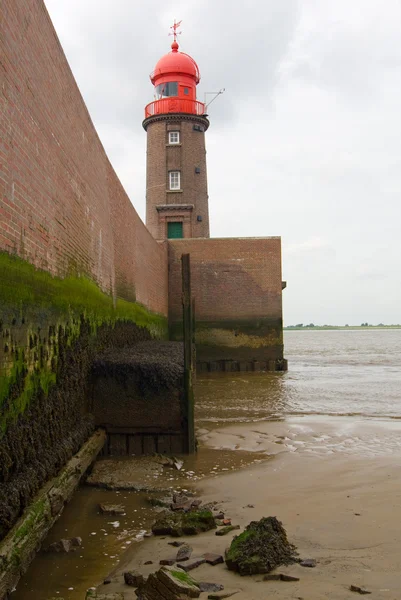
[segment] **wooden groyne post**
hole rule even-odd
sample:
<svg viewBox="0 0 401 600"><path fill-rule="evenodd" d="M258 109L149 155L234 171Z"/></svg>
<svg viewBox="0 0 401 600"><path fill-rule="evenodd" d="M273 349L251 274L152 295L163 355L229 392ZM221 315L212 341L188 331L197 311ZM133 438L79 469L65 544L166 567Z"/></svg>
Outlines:
<svg viewBox="0 0 401 600"><path fill-rule="evenodd" d="M181 258L182 264L182 293L183 315L184 362L184 392L183 421L185 440L184 446L187 453L195 453L194 409L193 379L195 362L194 357L194 305L191 294L190 254L183 254Z"/></svg>

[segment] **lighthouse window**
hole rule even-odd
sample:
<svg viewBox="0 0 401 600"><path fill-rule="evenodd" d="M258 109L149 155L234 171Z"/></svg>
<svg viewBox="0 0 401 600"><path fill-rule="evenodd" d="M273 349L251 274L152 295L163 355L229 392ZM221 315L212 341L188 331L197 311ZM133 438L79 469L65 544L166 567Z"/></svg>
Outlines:
<svg viewBox="0 0 401 600"><path fill-rule="evenodd" d="M178 83L176 82L167 82L156 86L155 91L157 100L165 97L178 96Z"/></svg>
<svg viewBox="0 0 401 600"><path fill-rule="evenodd" d="M170 190L180 190L180 171L171 171L169 174L169 186Z"/></svg>
<svg viewBox="0 0 401 600"><path fill-rule="evenodd" d="M169 144L179 144L180 142L180 140L179 131L170 131L169 134Z"/></svg>

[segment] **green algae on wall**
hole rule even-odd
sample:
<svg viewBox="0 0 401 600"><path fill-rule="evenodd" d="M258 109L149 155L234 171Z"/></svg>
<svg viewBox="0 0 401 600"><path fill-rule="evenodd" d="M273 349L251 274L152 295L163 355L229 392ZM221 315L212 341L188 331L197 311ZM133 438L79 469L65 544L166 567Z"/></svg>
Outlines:
<svg viewBox="0 0 401 600"><path fill-rule="evenodd" d="M70 347L80 336L83 323L90 328L90 336L95 337L99 327L106 325L112 327L117 323L135 323L138 327L145 328L153 338L167 338L167 318L152 313L138 303L119 298L115 299L101 290L94 282L84 277L70 276L63 279L37 269L29 263L17 257L0 252L0 334L1 338L0 353L0 439L10 421L15 421L19 414L23 414L32 397L40 390L47 395L51 386L55 384L57 379L58 347L61 335L65 344Z"/></svg>

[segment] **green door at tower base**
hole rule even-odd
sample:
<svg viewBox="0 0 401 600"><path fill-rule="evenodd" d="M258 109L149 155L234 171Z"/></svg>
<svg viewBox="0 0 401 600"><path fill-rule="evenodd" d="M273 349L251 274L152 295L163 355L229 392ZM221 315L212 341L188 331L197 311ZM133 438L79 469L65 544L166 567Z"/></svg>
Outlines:
<svg viewBox="0 0 401 600"><path fill-rule="evenodd" d="M168 222L167 224L168 228L167 235L168 239L178 239L183 238L183 223L181 222Z"/></svg>

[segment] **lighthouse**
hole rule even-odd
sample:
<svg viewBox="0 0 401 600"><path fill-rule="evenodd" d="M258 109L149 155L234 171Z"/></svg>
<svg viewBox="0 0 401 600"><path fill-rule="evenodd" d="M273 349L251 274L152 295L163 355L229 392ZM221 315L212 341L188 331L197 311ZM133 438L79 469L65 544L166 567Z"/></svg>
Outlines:
<svg viewBox="0 0 401 600"><path fill-rule="evenodd" d="M192 238L210 238L209 221L205 137L209 124L204 103L197 101L196 88L200 80L200 72L197 64L191 56L179 50L177 39L177 29L179 23L172 26L174 38L170 51L159 60L150 76L154 89L154 100L145 107L145 116L143 126L147 134L146 216L146 226L156 240Z"/></svg>

